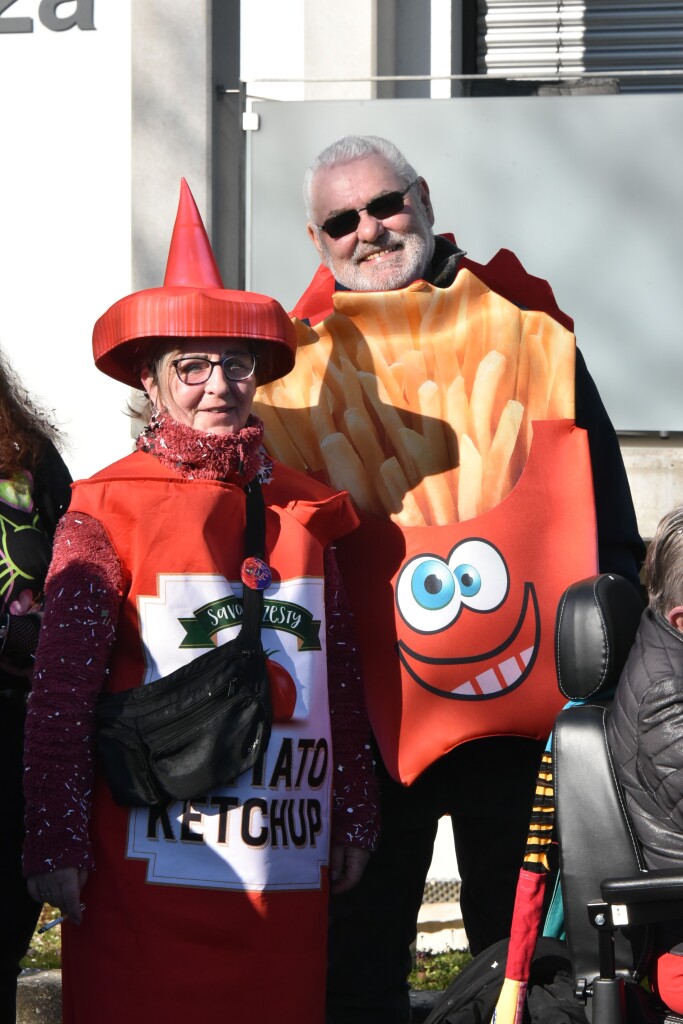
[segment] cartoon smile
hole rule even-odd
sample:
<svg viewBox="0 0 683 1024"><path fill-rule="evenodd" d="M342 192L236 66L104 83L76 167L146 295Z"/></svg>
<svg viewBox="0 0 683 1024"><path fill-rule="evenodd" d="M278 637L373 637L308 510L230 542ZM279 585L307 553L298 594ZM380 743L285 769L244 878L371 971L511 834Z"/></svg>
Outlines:
<svg viewBox="0 0 683 1024"><path fill-rule="evenodd" d="M519 617L510 635L494 649L468 657L452 658L427 657L411 649L401 640L397 645L400 659L407 672L419 685L432 693L446 698L460 700L478 700L499 697L511 692L522 684L532 670L538 652L540 636L540 621L537 597L532 582L527 582L524 587L524 596ZM429 684L423 677L424 673L429 675Z"/></svg>

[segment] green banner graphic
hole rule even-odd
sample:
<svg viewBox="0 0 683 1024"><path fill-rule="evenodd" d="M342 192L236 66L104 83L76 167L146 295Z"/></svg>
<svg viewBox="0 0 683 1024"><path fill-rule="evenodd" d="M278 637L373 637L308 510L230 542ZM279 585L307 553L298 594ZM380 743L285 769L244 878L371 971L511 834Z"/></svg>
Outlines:
<svg viewBox="0 0 683 1024"><path fill-rule="evenodd" d="M185 630L186 634L181 643L179 648L210 648L214 646L213 637L223 629L241 625L243 616L243 608L241 599L234 596L229 596L210 603L194 611L192 616L177 619ZM265 599L262 620L263 627L279 630L295 635L298 639L300 651L313 651L321 649L319 634L321 622L313 618L309 611L299 605L282 601Z"/></svg>

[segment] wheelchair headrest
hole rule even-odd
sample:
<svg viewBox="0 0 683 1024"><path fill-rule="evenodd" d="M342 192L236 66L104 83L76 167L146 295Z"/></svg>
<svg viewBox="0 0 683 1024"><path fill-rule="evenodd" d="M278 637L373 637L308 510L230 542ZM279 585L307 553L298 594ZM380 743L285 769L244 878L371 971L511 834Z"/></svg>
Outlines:
<svg viewBox="0 0 683 1024"><path fill-rule="evenodd" d="M622 577L612 574L600 574L577 582L569 586L560 600L556 619L555 644L557 677L560 690L569 699L583 699L609 695L616 686L634 640L643 610L643 601L634 586Z"/></svg>

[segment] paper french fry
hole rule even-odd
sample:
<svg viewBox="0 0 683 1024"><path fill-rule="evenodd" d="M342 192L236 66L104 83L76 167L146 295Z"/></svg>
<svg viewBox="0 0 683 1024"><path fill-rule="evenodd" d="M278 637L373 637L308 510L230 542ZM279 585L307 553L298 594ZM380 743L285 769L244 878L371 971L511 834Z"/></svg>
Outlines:
<svg viewBox="0 0 683 1024"><path fill-rule="evenodd" d="M320 446L326 437L336 432L336 424L331 412L328 397L329 393L322 384L312 386L310 394L310 414L312 426Z"/></svg>
<svg viewBox="0 0 683 1024"><path fill-rule="evenodd" d="M426 380L427 374L423 352L410 350L402 354L402 362L405 368L405 398L409 408L418 409L420 405L418 391L422 383Z"/></svg>
<svg viewBox="0 0 683 1024"><path fill-rule="evenodd" d="M493 349L482 359L477 368L470 398L470 435L482 455L486 455L491 443L493 411L497 399L498 391L506 371L506 358L500 353Z"/></svg>
<svg viewBox="0 0 683 1024"><path fill-rule="evenodd" d="M365 394L381 425L386 436L397 452L400 452L402 447L401 443L400 432L403 428L404 424L398 412L390 402L388 393L382 381L378 378L366 373L360 373L359 377Z"/></svg>
<svg viewBox="0 0 683 1024"><path fill-rule="evenodd" d="M425 518L418 505L414 496L408 487L406 478L397 460L394 456L384 462L381 471L382 477L387 488L391 494L396 510L391 515L392 520L404 526L426 526Z"/></svg>
<svg viewBox="0 0 683 1024"><path fill-rule="evenodd" d="M321 442L321 450L332 486L339 490L347 490L354 494L357 505L361 510L374 515L382 515L383 508L367 471L346 437L340 433L332 433Z"/></svg>
<svg viewBox="0 0 683 1024"><path fill-rule="evenodd" d="M402 363L392 363L390 369L393 385L398 389L398 393L402 396L405 394L406 378L406 366Z"/></svg>
<svg viewBox="0 0 683 1024"><path fill-rule="evenodd" d="M437 471L443 471L456 463L449 460L447 436L450 432L448 424L444 422L440 392L435 382L427 380L418 389L417 395L420 414L420 423L421 431L429 447Z"/></svg>
<svg viewBox="0 0 683 1024"><path fill-rule="evenodd" d="M460 440L460 470L458 494L458 519L464 520L476 517L479 511L481 498L483 471L482 459L480 454L470 437L466 433Z"/></svg>
<svg viewBox="0 0 683 1024"><path fill-rule="evenodd" d="M465 390L464 376L460 375L452 381L447 390L445 416L447 422L452 426L456 439L456 446L453 450L453 438L449 436L449 442L451 446L449 450L449 458L452 465L459 465L459 442L461 437L468 432L469 414L469 402Z"/></svg>
<svg viewBox="0 0 683 1024"><path fill-rule="evenodd" d="M342 356L340 363L344 393L344 407L362 407L363 403L363 395L361 386L358 377L358 372L348 358Z"/></svg>
<svg viewBox="0 0 683 1024"><path fill-rule="evenodd" d="M519 402L510 399L504 408L486 459L482 487L482 512L495 507L500 501L510 484L509 476L511 462L522 420L523 408Z"/></svg>
<svg viewBox="0 0 683 1024"><path fill-rule="evenodd" d="M529 335L529 384L525 410L526 427L529 447L531 438L531 425L534 420L539 420L547 418L548 402L548 363L539 337L535 335Z"/></svg>
<svg viewBox="0 0 683 1024"><path fill-rule="evenodd" d="M319 445L309 417L301 415L297 417L298 425L295 436L290 438L301 456L308 470L316 471L322 468L323 463L321 458ZM273 387L272 396L275 409L287 407L289 397L284 387L277 384Z"/></svg>
<svg viewBox="0 0 683 1024"><path fill-rule="evenodd" d="M352 407L345 412L344 417L348 434L355 451L361 455L362 461L375 485L380 499L387 513L398 511L398 507L395 503L392 495L388 490L381 474L381 470L386 458L371 420L364 408Z"/></svg>
<svg viewBox="0 0 683 1024"><path fill-rule="evenodd" d="M265 428L269 438L269 447L273 457L296 469L306 471L306 463L288 434L283 427L276 411L273 407L264 403L255 403L253 412L264 421Z"/></svg>

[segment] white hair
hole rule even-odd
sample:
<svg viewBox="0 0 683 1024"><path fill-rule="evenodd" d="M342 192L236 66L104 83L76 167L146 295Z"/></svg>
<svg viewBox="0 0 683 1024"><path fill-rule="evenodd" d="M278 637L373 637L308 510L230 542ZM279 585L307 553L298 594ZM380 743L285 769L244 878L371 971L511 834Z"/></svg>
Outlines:
<svg viewBox="0 0 683 1024"><path fill-rule="evenodd" d="M683 605L683 506L678 506L665 515L658 524L655 534L648 548L645 564L645 581L648 592L650 606L657 612L664 616L675 607Z"/></svg>
<svg viewBox="0 0 683 1024"><path fill-rule="evenodd" d="M399 149L390 141L378 136L347 135L335 141L320 152L306 171L303 188L304 199L308 219L312 221L312 188L314 179L318 171L346 164L378 154L387 161L398 177L406 185L418 177L417 173Z"/></svg>

